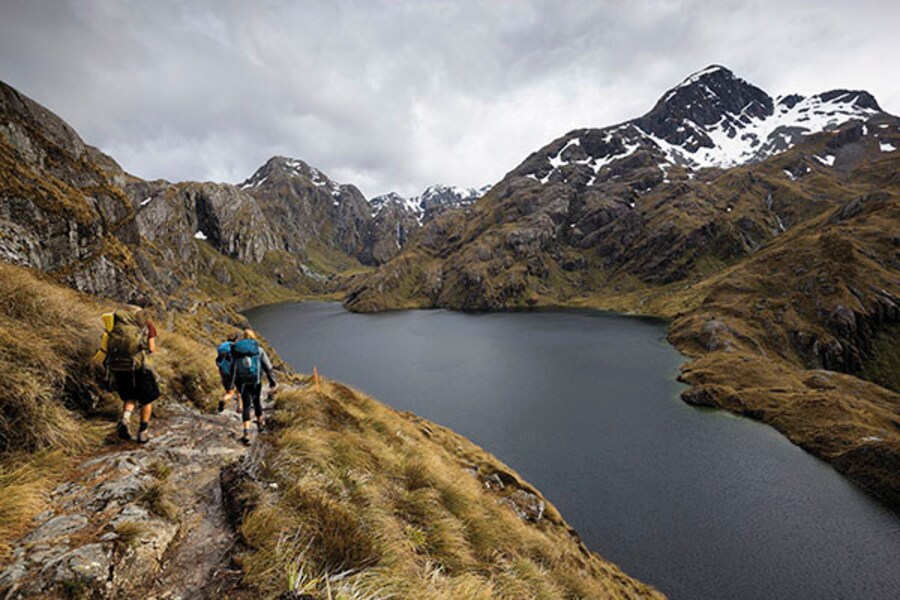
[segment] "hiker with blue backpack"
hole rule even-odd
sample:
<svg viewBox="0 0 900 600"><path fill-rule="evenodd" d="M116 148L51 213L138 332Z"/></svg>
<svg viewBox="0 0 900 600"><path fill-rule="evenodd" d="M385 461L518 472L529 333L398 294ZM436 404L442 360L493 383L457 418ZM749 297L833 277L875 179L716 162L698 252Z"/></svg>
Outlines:
<svg viewBox="0 0 900 600"><path fill-rule="evenodd" d="M245 444L250 444L250 432L251 420L250 411L252 405L257 421L258 432L262 430L264 426L263 414L261 401L262 385L262 375L264 371L269 383L269 394L274 394L277 388L277 384L274 378L272 365L265 351L257 341L255 332L249 329L245 329L242 338L234 343L232 350L234 379L234 387L240 394L242 405L243 431L241 442Z"/></svg>
<svg viewBox="0 0 900 600"><path fill-rule="evenodd" d="M234 378L234 360L233 351L235 343L238 341L239 333L235 332L228 336L226 340L217 347L217 354L216 363L225 392L218 405L218 412L221 413L225 410L226 403L232 399L236 393Z"/></svg>

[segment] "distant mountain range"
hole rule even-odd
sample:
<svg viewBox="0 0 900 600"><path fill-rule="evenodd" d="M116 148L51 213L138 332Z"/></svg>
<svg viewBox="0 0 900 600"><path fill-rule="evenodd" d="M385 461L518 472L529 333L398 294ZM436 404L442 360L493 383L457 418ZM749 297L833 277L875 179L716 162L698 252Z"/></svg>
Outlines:
<svg viewBox="0 0 900 600"><path fill-rule="evenodd" d="M5 200L0 217L0 259L49 271L82 291L126 299L149 294L172 301L173 295L196 296L196 284L218 295L241 289L243 294L261 286L234 285L252 279L304 293L320 293L342 287L343 278L333 276L344 271L384 263L400 251L431 214L464 205L472 194L454 195L454 188L432 187L416 209L385 212L379 203L370 204L354 185L334 183L326 174L300 160L277 156L270 159L240 186L205 182L148 181L126 174L112 158L84 143L75 131L56 115L5 84L0 84L0 165L5 173L0 190Z"/></svg>

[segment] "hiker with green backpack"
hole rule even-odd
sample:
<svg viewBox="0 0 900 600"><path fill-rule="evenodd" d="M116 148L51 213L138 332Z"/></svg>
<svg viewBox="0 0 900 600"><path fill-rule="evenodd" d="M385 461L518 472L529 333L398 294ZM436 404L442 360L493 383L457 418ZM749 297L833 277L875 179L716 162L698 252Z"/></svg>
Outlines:
<svg viewBox="0 0 900 600"><path fill-rule="evenodd" d="M147 309L138 307L127 307L102 316L105 330L95 361L101 362L114 380L119 395L123 402L123 412L117 427L117 435L122 439L130 441L129 423L136 404L140 406L140 425L136 441L142 444L148 442L150 438L148 430L152 412L152 404L160 395L159 387L150 363L150 357L156 350L157 331Z"/></svg>
<svg viewBox="0 0 900 600"><path fill-rule="evenodd" d="M271 363L264 349L258 343L255 332L249 329L245 329L242 338L235 343L232 350L235 388L239 391L242 402L243 434L240 441L246 445L250 443L250 429L251 423L250 410L252 405L257 421L258 432L262 430L264 426L263 414L261 401L262 385L262 375L264 371L269 383L269 394L274 394L277 388Z"/></svg>

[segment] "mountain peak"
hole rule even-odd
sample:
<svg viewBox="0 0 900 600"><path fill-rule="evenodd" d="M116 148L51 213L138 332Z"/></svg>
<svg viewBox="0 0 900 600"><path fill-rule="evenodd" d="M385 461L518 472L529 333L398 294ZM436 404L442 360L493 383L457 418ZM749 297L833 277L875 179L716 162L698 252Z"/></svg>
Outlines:
<svg viewBox="0 0 900 600"><path fill-rule="evenodd" d="M249 178L242 183L239 187L244 190L257 187L267 181L288 178L300 178L317 187L325 187L336 192L341 186L332 180L320 170L299 159L277 155L272 157Z"/></svg>
<svg viewBox="0 0 900 600"><path fill-rule="evenodd" d="M556 140L530 157L515 173L543 184L556 183L574 176L572 169L581 170L580 176L590 186L614 176L621 163L640 150L644 151L643 158L631 159L631 164L656 164L661 170L663 181L667 165L677 165L690 169L711 167L726 168L762 160L786 150L811 135L835 129L852 120L865 121L884 112L869 92L838 89L807 97L794 94L773 99L768 93L739 77L722 65L711 65L690 75L663 95L649 112L641 117L605 128L576 130Z"/></svg>
<svg viewBox="0 0 900 600"><path fill-rule="evenodd" d="M676 88L691 85L694 83L710 77L735 77L732 71L725 67L720 65L713 64L690 75L681 82Z"/></svg>

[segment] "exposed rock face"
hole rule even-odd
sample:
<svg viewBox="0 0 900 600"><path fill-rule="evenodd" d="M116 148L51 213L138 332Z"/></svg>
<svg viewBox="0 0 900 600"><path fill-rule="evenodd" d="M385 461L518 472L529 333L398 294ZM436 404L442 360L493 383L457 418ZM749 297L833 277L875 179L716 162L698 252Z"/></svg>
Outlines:
<svg viewBox="0 0 900 600"><path fill-rule="evenodd" d="M148 296L171 306L204 295L196 281L209 275L222 285L231 285L232 273L228 260L254 266L256 277L303 291L327 286L327 277L306 266L302 257L288 254L304 247L311 237L341 253L362 254L371 219L369 206L354 187L320 182L316 170L304 166L312 204L298 207L292 202L298 186L286 188L286 196L264 203L231 184L147 182L125 174L113 160L83 142L71 127L57 116L4 84L0 86L0 259L49 272L55 279L86 292L128 301ZM261 264L270 252L281 252L265 266ZM288 220L285 213L297 209L297 221Z"/></svg>
<svg viewBox="0 0 900 600"><path fill-rule="evenodd" d="M136 182L128 185L126 189L137 205L137 223L142 236L153 242L165 242L173 260L182 261L191 260L195 252L193 240L197 239L207 241L219 252L245 263L260 262L268 251L279 248L274 232L254 199L231 185L211 183L193 183L171 184L160 182Z"/></svg>
<svg viewBox="0 0 900 600"><path fill-rule="evenodd" d="M362 262L378 264L386 262L413 241L423 225L429 223L443 213L465 208L472 205L489 190L490 186L477 189L469 189L440 185L432 185L419 196L405 198L394 192L370 199L373 215L373 221L369 229L367 249L372 255Z"/></svg>
<svg viewBox="0 0 900 600"><path fill-rule="evenodd" d="M383 264L398 254L421 228L421 215L417 206L396 194L392 193L372 199L373 218L367 230L366 252L362 259L365 264Z"/></svg>
<svg viewBox="0 0 900 600"><path fill-rule="evenodd" d="M52 113L0 82L0 228L0 257L5 261L46 271L87 292L125 297L135 294L144 280L129 248L137 243L139 236L132 207L118 185L125 177L117 164L94 148L87 146L67 124Z"/></svg>

